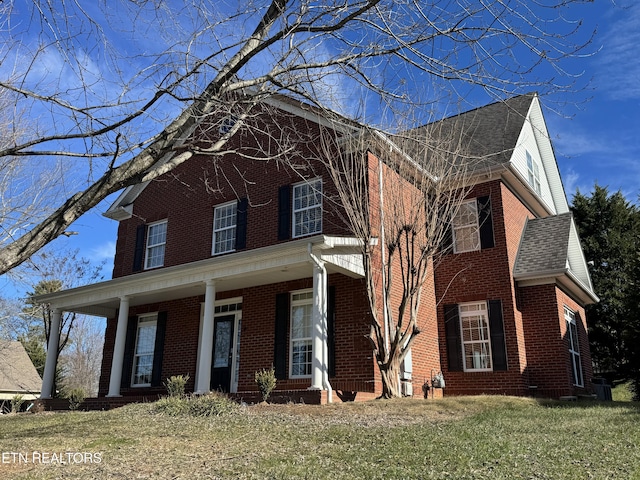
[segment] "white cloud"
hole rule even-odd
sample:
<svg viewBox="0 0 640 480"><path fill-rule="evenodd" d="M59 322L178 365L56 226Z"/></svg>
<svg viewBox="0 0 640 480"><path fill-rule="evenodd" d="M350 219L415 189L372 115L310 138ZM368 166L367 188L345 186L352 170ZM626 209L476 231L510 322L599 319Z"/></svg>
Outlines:
<svg viewBox="0 0 640 480"><path fill-rule="evenodd" d="M640 42L640 2L633 1L620 8L616 8L610 17L611 21L601 38L602 49L596 58L596 76L595 81L599 89L606 91L608 96L616 100L640 99L640 61L638 61L638 46Z"/></svg>
<svg viewBox="0 0 640 480"><path fill-rule="evenodd" d="M116 248L115 241L108 241L96 246L95 246L90 249L91 259L98 262L105 260L113 260L115 256Z"/></svg>

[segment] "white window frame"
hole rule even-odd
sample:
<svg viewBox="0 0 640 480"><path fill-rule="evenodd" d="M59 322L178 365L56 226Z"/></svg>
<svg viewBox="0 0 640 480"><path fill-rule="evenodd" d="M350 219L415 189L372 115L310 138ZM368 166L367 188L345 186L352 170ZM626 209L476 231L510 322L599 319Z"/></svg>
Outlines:
<svg viewBox="0 0 640 480"><path fill-rule="evenodd" d="M212 256L235 251L236 242L237 220L237 202L235 201L219 205L214 208L213 229ZM231 207L233 208L233 224L225 226L220 228L216 228L216 220L221 213ZM223 233L221 232L229 233L232 235L231 248L223 249L225 250L216 251L218 235ZM221 245L226 245L229 239L227 237Z"/></svg>
<svg viewBox="0 0 640 480"><path fill-rule="evenodd" d="M479 224L479 213L476 199L472 199L461 203L457 213L452 222L453 247L454 253L462 253L474 251L479 251L481 247ZM475 219L467 223L462 224L458 224L459 218L467 205L473 205L473 210L475 213ZM464 248L458 248L458 238L461 237L463 231L469 231L467 237L475 236L475 244L470 247Z"/></svg>
<svg viewBox="0 0 640 480"><path fill-rule="evenodd" d="M577 324L574 311L564 305L564 317L566 322L567 332L567 336L569 344L569 351L572 368L572 379L573 385L580 387L584 387L584 383L578 333Z"/></svg>
<svg viewBox="0 0 640 480"><path fill-rule="evenodd" d="M290 318L289 367L289 377L293 379L300 378L310 378L312 373L313 353L313 340L312 336L313 322L312 316L313 302L313 289L306 289L290 292ZM307 314L308 326L308 336L294 337L294 327L295 311L299 308L306 308L307 312L302 313ZM309 357L309 361L299 362L295 362L294 348L298 345L306 346L308 349L306 353ZM306 369L308 369L308 373L295 373L294 365L306 365Z"/></svg>
<svg viewBox="0 0 640 480"><path fill-rule="evenodd" d="M131 387L150 387L153 373L153 360L155 352L155 338L157 334L157 322L158 314L156 313L140 315L137 320L136 335L134 346L132 371L131 382ZM151 350L139 351L140 329L148 327L154 327L153 341ZM141 357L151 357L151 369L149 373L149 382L138 382L138 373L139 361Z"/></svg>
<svg viewBox="0 0 640 480"><path fill-rule="evenodd" d="M320 177L308 180L293 185L292 192L292 237L295 238L321 233L323 228L323 218L322 179ZM317 202L296 208L296 197L300 195L305 188L310 189L313 193L317 193ZM313 215L319 215L319 228L310 231L307 226L311 223L308 219L305 223L304 218L308 213L314 211ZM308 196L307 199L313 199L314 195ZM298 215L301 220L298 222ZM307 227L305 230L305 224Z"/></svg>
<svg viewBox="0 0 640 480"><path fill-rule="evenodd" d="M491 343L491 335L489 322L487 302L484 301L480 302L471 302L458 305L460 326L460 338L462 346L463 368L465 372L472 372L493 371ZM480 317L480 321L483 322L486 328L465 328L465 321L473 317ZM480 346L480 351L474 351L473 360L468 366L466 346ZM478 338L470 338L469 334L477 334Z"/></svg>
<svg viewBox="0 0 640 480"><path fill-rule="evenodd" d="M525 150L526 157L528 177L528 181L534 190L538 195L541 195L540 169L538 162L534 159L528 150Z"/></svg>
<svg viewBox="0 0 640 480"><path fill-rule="evenodd" d="M156 222L147 225L147 231L145 249L145 260L144 262L145 270L156 268L164 266L164 262L166 251L167 225L167 220L164 220ZM164 224L165 227L163 240L153 244L149 243L153 239L151 233L154 228ZM161 255L153 256L150 254L156 250L154 249L161 249ZM150 264L151 261L157 258L160 258L159 263Z"/></svg>

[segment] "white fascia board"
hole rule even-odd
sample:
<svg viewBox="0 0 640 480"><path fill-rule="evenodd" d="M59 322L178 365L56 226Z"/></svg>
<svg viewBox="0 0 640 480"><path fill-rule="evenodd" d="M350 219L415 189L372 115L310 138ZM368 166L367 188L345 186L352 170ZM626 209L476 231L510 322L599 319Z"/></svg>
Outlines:
<svg viewBox="0 0 640 480"><path fill-rule="evenodd" d="M247 275L267 270L280 269L309 262L308 245L312 244L314 248L327 251L332 248L332 244L352 247L358 244L358 239L318 235L220 257L213 257L195 262L138 273L94 284L35 297L36 303L48 303L54 308L65 310L72 308L92 308L98 316L100 310L104 313L113 313L113 308L105 305L116 299L162 291L185 288L194 285L202 284L208 280L221 280L225 278ZM352 272L352 276L360 274L357 266L350 265L357 262L352 258L352 254L347 254L349 261L341 261L335 265L340 268Z"/></svg>
<svg viewBox="0 0 640 480"><path fill-rule="evenodd" d="M599 299L592 290L588 287L568 269L535 273L531 275L514 276L514 279L520 287L536 286L540 285L555 284L562 287L585 305L593 303L597 303Z"/></svg>
<svg viewBox="0 0 640 480"><path fill-rule="evenodd" d="M559 169L550 137L548 131L538 96L536 95L531 103L527 117L532 127L538 148L543 164L556 210L558 214L569 212L569 207L561 178Z"/></svg>
<svg viewBox="0 0 640 480"><path fill-rule="evenodd" d="M330 128L344 134L349 134L358 131L359 127L352 125L346 120L340 123L328 118L317 111L319 107L308 106L304 108L300 106L280 100L277 96L269 96L260 101L265 104L294 115L322 126ZM344 119L342 115L332 111L336 118Z"/></svg>

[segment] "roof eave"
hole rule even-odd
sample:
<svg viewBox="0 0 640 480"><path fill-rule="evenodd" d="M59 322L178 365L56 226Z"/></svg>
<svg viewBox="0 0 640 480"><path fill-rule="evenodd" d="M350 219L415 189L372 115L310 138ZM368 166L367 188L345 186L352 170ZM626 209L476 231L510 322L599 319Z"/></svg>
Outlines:
<svg viewBox="0 0 640 480"><path fill-rule="evenodd" d="M514 274L514 279L520 287L541 285L554 283L562 287L570 293L584 305L598 303L600 298L589 288L569 269L556 269L520 275Z"/></svg>

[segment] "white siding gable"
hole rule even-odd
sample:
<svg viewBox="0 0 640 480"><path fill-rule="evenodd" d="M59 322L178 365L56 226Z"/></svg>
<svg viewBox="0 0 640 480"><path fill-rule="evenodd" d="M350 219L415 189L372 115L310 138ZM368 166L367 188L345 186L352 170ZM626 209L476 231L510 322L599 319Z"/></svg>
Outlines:
<svg viewBox="0 0 640 480"><path fill-rule="evenodd" d="M536 191L529 181L529 170L527 164L527 151L531 156L532 160L539 166L540 194L535 193L539 199L552 214L567 213L569 209L559 171L538 98L536 96L532 102L515 147L511 160L512 167L521 178L522 182L530 188L532 192Z"/></svg>

